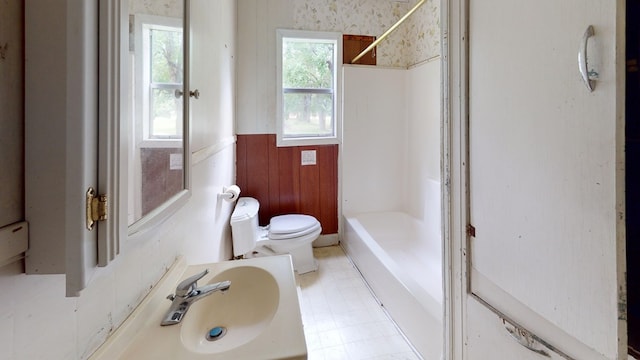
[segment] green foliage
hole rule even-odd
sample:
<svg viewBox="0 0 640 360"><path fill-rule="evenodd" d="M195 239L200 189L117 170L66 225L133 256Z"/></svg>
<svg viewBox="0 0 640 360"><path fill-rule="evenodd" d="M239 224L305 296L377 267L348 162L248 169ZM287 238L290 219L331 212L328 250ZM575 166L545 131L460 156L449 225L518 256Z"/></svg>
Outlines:
<svg viewBox="0 0 640 360"><path fill-rule="evenodd" d="M183 46L182 48L183 37L182 32L167 30L151 29L151 81L157 83L166 83L181 84L183 81Z"/></svg>
<svg viewBox="0 0 640 360"><path fill-rule="evenodd" d="M283 79L283 89L325 89L330 91L324 94L304 93L290 93L284 95L283 133L287 136L329 136L333 134L333 111L334 101L333 97L335 58L335 44L321 41L292 39L285 39L283 41L282 67Z"/></svg>
<svg viewBox="0 0 640 360"><path fill-rule="evenodd" d="M175 98L173 89L153 89L151 95L151 103L152 119L150 132L153 137L181 137L182 131L180 126L182 117L182 98Z"/></svg>
<svg viewBox="0 0 640 360"><path fill-rule="evenodd" d="M183 33L177 30L150 29L151 62L150 75L152 85L151 100L151 137L172 137L181 136L182 98L174 95L175 89L182 89L183 77ZM163 86L164 83L165 88L156 88L156 86ZM166 84L174 85L167 88Z"/></svg>
<svg viewBox="0 0 640 360"><path fill-rule="evenodd" d="M330 43L317 42L287 41L287 39L283 39L283 87L288 88L332 88L333 84L334 50L334 44Z"/></svg>

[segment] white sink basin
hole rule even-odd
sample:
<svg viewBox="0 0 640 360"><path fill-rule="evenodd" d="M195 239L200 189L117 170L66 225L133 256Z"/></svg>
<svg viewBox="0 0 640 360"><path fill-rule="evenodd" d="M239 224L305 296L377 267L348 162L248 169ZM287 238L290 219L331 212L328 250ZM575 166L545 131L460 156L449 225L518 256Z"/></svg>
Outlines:
<svg viewBox="0 0 640 360"><path fill-rule="evenodd" d="M261 334L272 320L278 308L279 298L279 290L277 281L270 273L259 267L247 266L239 266L221 272L212 278L209 283L230 280L232 286L226 293L215 293L193 304L182 322L181 331L182 342L187 349L197 353L212 354L221 353L241 346L251 341ZM227 330L225 334L212 342L206 336L213 327L221 327Z"/></svg>
<svg viewBox="0 0 640 360"><path fill-rule="evenodd" d="M293 270L290 256L286 255L223 262L194 266L176 265L162 280L123 324L90 359L272 359L306 359L306 349ZM159 326L171 303L164 298L173 292L179 281L209 268L210 273L197 282L199 286L227 280L231 281L231 287L225 292L216 292L192 304L181 323L168 326ZM214 328L224 328L224 334L212 340L206 336Z"/></svg>

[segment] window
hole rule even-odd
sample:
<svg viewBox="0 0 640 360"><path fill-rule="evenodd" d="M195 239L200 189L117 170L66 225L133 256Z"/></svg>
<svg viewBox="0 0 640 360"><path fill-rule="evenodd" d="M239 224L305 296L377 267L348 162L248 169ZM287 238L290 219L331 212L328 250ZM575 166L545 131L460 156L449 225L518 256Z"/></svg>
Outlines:
<svg viewBox="0 0 640 360"><path fill-rule="evenodd" d="M182 25L179 19L145 15L137 15L137 19L140 23L139 28L140 47L136 47L136 56L139 60L136 71L139 75L141 93L138 113L142 127L142 140L146 142L158 140L180 140L183 136L183 34Z"/></svg>
<svg viewBox="0 0 640 360"><path fill-rule="evenodd" d="M281 30L277 31L278 58L277 69L277 100L278 104L277 121L277 132L278 146L314 145L319 144L335 144L339 142L341 127L340 87L342 50L342 37L340 33Z"/></svg>

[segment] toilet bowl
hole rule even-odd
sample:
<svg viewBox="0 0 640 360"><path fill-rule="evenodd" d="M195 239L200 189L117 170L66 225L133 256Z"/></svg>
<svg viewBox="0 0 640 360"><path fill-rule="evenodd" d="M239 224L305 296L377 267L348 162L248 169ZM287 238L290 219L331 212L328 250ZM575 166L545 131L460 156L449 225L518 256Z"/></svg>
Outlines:
<svg viewBox="0 0 640 360"><path fill-rule="evenodd" d="M234 258L283 254L291 254L294 268L298 275L317 270L318 266L313 256L312 242L317 239L322 230L319 221L312 216L296 214L275 216L270 221L270 225L263 227L259 226L258 219L259 202L255 199L250 197L242 197L238 199L230 221L232 232Z"/></svg>

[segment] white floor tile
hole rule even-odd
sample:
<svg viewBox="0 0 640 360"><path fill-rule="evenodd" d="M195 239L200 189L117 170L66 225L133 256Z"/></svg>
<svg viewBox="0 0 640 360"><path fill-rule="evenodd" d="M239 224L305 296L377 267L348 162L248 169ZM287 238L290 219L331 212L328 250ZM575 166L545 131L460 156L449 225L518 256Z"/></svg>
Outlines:
<svg viewBox="0 0 640 360"><path fill-rule="evenodd" d="M309 359L314 360L364 359L387 360L418 360L419 358L374 298L358 272L339 246L315 248L314 253L319 265L319 271L295 276L300 290L300 302Z"/></svg>

